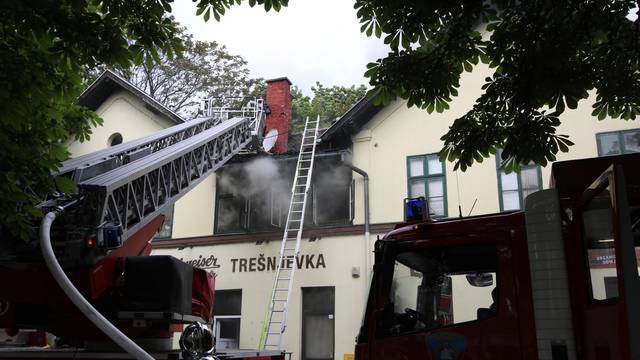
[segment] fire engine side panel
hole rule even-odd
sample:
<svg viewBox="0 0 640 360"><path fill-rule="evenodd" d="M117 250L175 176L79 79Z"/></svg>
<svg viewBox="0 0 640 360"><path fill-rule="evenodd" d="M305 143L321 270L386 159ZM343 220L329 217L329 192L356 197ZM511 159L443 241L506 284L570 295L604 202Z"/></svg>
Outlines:
<svg viewBox="0 0 640 360"><path fill-rule="evenodd" d="M553 360L564 357L565 352L568 359L576 360L576 351L568 286L568 278L562 237L560 209L557 190L551 189L537 192L526 198L525 212L532 286L536 332L539 360Z"/></svg>

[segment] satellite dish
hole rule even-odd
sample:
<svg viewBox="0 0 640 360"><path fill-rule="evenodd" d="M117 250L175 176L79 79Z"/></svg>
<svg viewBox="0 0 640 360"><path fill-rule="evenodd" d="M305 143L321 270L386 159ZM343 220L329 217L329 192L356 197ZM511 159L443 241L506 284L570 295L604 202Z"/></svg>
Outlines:
<svg viewBox="0 0 640 360"><path fill-rule="evenodd" d="M265 136L262 143L262 148L263 146L264 151L268 152L272 149L276 142L278 137L278 133L277 129L271 129Z"/></svg>

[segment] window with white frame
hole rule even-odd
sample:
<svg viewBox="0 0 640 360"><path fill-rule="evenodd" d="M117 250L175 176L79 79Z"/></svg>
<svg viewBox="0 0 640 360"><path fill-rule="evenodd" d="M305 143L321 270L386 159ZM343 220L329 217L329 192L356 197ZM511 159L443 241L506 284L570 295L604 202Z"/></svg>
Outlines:
<svg viewBox="0 0 640 360"><path fill-rule="evenodd" d="M216 343L216 349L220 350L231 349L239 349L241 314L242 290L216 290L215 294L214 315L214 321L213 326Z"/></svg>
<svg viewBox="0 0 640 360"><path fill-rule="evenodd" d="M533 164L522 166L519 172L512 172L507 174L501 167L501 151L496 151L496 161L498 180L500 207L500 211L523 209L526 197L531 194L542 189L542 179L540 166Z"/></svg>
<svg viewBox="0 0 640 360"><path fill-rule="evenodd" d="M440 161L438 154L428 154L426 155L411 156L407 157L408 191L408 197L413 198L420 197L424 197L428 200L429 212L436 217L447 217L446 183L444 163Z"/></svg>
<svg viewBox="0 0 640 360"><path fill-rule="evenodd" d="M598 149L598 156L605 156L640 152L640 129L619 131L596 134L597 145Z"/></svg>

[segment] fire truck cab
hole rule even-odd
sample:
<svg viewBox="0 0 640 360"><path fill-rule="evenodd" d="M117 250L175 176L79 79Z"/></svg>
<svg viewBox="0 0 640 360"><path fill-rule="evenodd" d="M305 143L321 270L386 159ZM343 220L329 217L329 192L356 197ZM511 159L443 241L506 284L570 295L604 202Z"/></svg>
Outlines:
<svg viewBox="0 0 640 360"><path fill-rule="evenodd" d="M553 164L550 188L530 195L522 211L431 221L405 222L376 243L374 271L365 315L356 346L356 360L401 359L467 360L472 359L588 359L599 360L640 359L640 283L638 264L640 253L640 154L560 162Z"/></svg>

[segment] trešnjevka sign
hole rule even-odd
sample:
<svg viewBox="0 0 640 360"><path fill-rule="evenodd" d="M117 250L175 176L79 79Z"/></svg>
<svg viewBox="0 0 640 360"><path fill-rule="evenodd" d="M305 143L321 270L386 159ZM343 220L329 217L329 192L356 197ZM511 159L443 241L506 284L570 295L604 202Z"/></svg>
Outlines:
<svg viewBox="0 0 640 360"><path fill-rule="evenodd" d="M256 257L230 258L231 272L252 272L275 271L277 262L277 256L266 257L263 253ZM281 268L290 269L295 266L298 269L313 269L326 268L326 264L324 256L321 252L320 254L302 254L297 257L289 256L281 260ZM180 258L180 260L192 266L212 271L221 268L218 259L213 255L206 257L201 254L198 258L192 259L188 259Z"/></svg>

